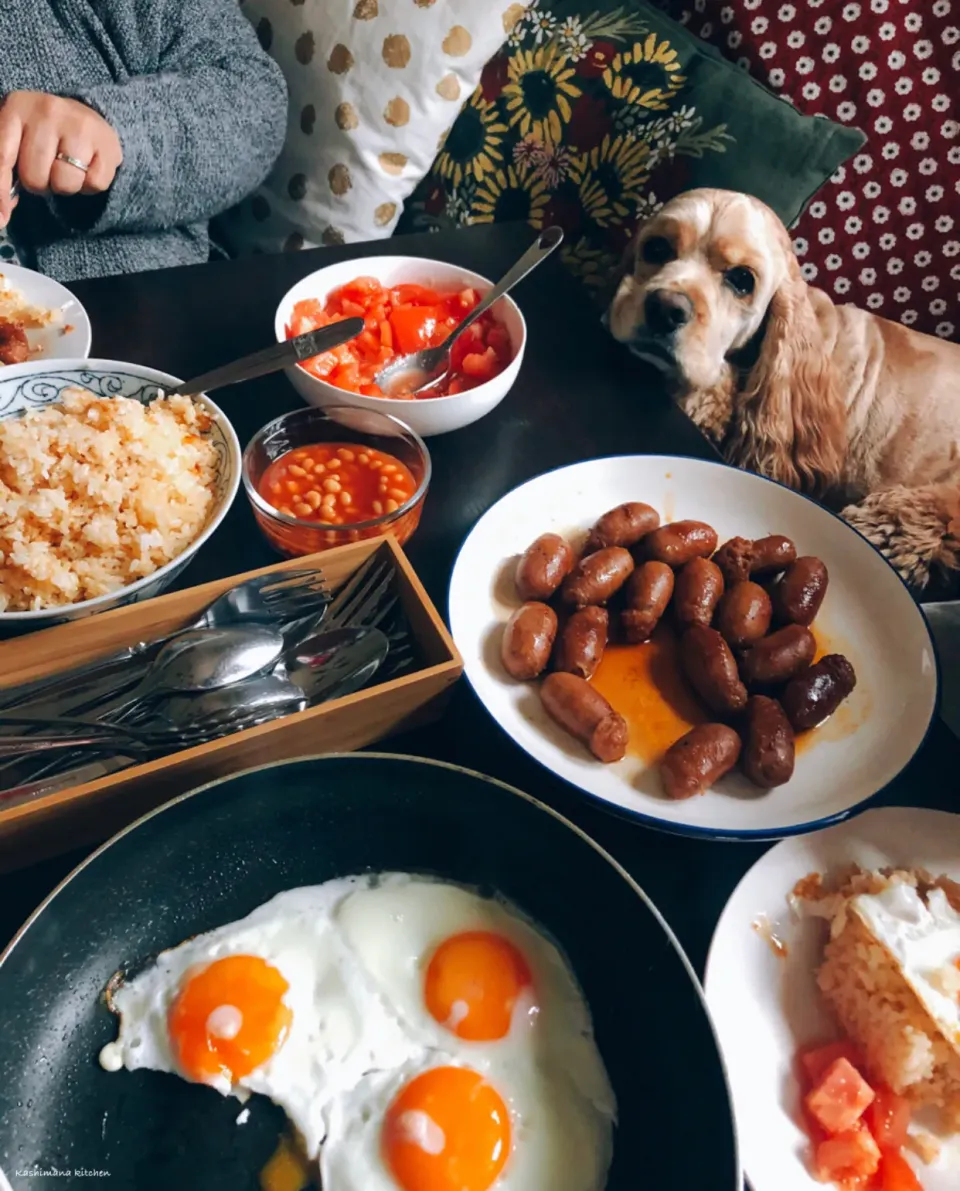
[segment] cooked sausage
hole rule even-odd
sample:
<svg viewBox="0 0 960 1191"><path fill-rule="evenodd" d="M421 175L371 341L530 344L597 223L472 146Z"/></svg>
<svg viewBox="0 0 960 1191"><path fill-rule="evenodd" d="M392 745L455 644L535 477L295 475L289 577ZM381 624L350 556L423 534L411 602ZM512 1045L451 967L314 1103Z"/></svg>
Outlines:
<svg viewBox="0 0 960 1191"><path fill-rule="evenodd" d="M563 538L553 532L542 535L531 544L520 558L516 571L516 583L519 595L525 601L535 600L542 601L550 598L573 568L575 561L573 550Z"/></svg>
<svg viewBox="0 0 960 1191"><path fill-rule="evenodd" d="M11 365L28 361L30 354L30 346L25 332L21 326L14 322L0 319L0 365Z"/></svg>
<svg viewBox="0 0 960 1191"><path fill-rule="evenodd" d="M787 569L781 579L772 590L774 613L779 624L798 624L808 626L813 622L819 611L827 590L828 580L827 568L820 559L812 556L803 556L795 560Z"/></svg>
<svg viewBox="0 0 960 1191"><path fill-rule="evenodd" d="M719 567L713 562L705 558L694 558L681 568L676 579L674 603L678 625L683 629L696 625L707 627L711 624L714 612L724 592L724 579Z"/></svg>
<svg viewBox="0 0 960 1191"><path fill-rule="evenodd" d="M558 623L556 613L548 605L537 602L529 602L516 609L505 625L501 646L501 656L504 667L513 678L523 681L535 678L546 668L557 633Z"/></svg>
<svg viewBox="0 0 960 1191"><path fill-rule="evenodd" d="M604 697L582 678L565 672L556 672L548 675L540 686L541 699L548 714L564 729L586 745L600 761L609 762L620 760L625 754L628 741L628 730L626 722L611 706Z"/></svg>
<svg viewBox="0 0 960 1191"><path fill-rule="evenodd" d="M598 606L589 606L575 612L567 621L560 635L554 659L554 669L571 673L585 679L592 678L601 660L608 638L609 615L606 609Z"/></svg>
<svg viewBox="0 0 960 1191"><path fill-rule="evenodd" d="M721 569L727 588L748 579L753 560L753 542L746 538L734 537L722 545L713 557L713 561Z"/></svg>
<svg viewBox="0 0 960 1191"><path fill-rule="evenodd" d="M756 694L749 699L746 712L745 740L741 763L742 769L750 781L762 788L768 789L787 783L792 776L795 764L795 733L780 703L775 699Z"/></svg>
<svg viewBox="0 0 960 1191"><path fill-rule="evenodd" d="M742 658L740 669L744 681L752 686L772 686L789 680L807 667L812 661L816 652L816 639L807 627L799 625L789 625L760 640L749 649Z"/></svg>
<svg viewBox="0 0 960 1191"><path fill-rule="evenodd" d="M585 557L565 579L561 589L561 596L565 603L577 607L605 603L628 579L634 568L634 562L630 552L621 547L608 547Z"/></svg>
<svg viewBox="0 0 960 1191"><path fill-rule="evenodd" d="M585 555L611 546L630 547L660 525L660 517L658 512L650 506L639 502L629 502L621 505L607 512L599 519L590 532L584 550Z"/></svg>
<svg viewBox="0 0 960 1191"><path fill-rule="evenodd" d="M706 523L690 520L667 524L655 530L644 539L643 549L647 558L663 562L674 567L679 567L697 557L708 557L716 550L717 540L716 532Z"/></svg>
<svg viewBox="0 0 960 1191"><path fill-rule="evenodd" d="M709 627L695 626L685 631L680 642L681 663L687 679L711 710L721 715L741 711L747 702L747 691L740 679L732 652L720 633Z"/></svg>
<svg viewBox="0 0 960 1191"><path fill-rule="evenodd" d="M638 566L630 576L625 587L625 608L621 614L621 621L626 639L630 643L638 643L648 640L665 611L674 592L675 582L673 570L665 562L647 561Z"/></svg>
<svg viewBox="0 0 960 1191"><path fill-rule="evenodd" d="M734 767L741 752L741 739L734 730L723 724L708 723L696 726L671 746L661 762L660 771L665 793L672 799L685 799L704 792Z"/></svg>
<svg viewBox="0 0 960 1191"><path fill-rule="evenodd" d="M790 539L782 535L773 534L756 540L752 544L750 574L762 577L782 571L797 559L796 547Z"/></svg>
<svg viewBox="0 0 960 1191"><path fill-rule="evenodd" d="M833 714L854 689L856 685L856 676L852 665L847 658L839 654L831 654L823 657L818 662L790 681L784 691L782 701L787 716L795 731L803 731L815 727Z"/></svg>
<svg viewBox="0 0 960 1191"><path fill-rule="evenodd" d="M736 584L724 594L717 611L717 628L733 649L741 649L752 644L765 636L769 629L772 616L772 607L770 597L760 585L748 580Z"/></svg>

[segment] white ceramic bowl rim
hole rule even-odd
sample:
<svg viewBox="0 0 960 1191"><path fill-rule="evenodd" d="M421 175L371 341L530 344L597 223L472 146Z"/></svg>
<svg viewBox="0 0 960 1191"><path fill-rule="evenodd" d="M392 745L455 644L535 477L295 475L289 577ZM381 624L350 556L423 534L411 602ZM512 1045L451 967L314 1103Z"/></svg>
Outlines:
<svg viewBox="0 0 960 1191"><path fill-rule="evenodd" d="M77 610L94 611L98 606L135 593L160 578L181 561L185 555L197 552L217 529L232 505L240 484L241 454L239 440L231 423L220 407L205 395L201 395L202 402L219 424L233 456L234 476L229 490L199 535L178 555L154 571L130 584L88 600L31 611L0 612L0 624L24 624L52 619ZM9 368L0 374L5 383L19 376L28 376L40 373L78 372L127 372L161 388L171 388L181 383L181 378L137 364L117 360L78 358L57 359L45 358Z"/></svg>
<svg viewBox="0 0 960 1191"><path fill-rule="evenodd" d="M424 476L412 496L394 511L366 521L346 523L342 525L302 519L286 515L265 500L250 480L248 472L248 460L255 445L291 416L313 415L317 416L342 412L357 413L361 407L347 406L333 406L317 407L307 406L280 415L257 431L243 451L241 472L244 489L253 506L265 515L293 528L339 532L373 528L394 523L415 507L427 491L432 475L432 461L429 450L420 435L400 419L387 413L380 414L413 438L425 461Z"/></svg>
<svg viewBox="0 0 960 1191"><path fill-rule="evenodd" d="M485 286L489 291L495 284L484 276L450 262L439 261L434 258L422 258L397 254L367 258L357 258L358 266L368 259L372 262L379 262L386 259L412 264L421 264L427 269L432 266L454 269L470 280L471 285L479 289ZM331 265L307 275L290 288L281 300L275 315L275 334L279 344L287 340L285 320L282 313L288 304L288 299L293 291L322 276ZM448 402L460 394L447 395L431 398L395 398L368 396L368 400L396 404L400 402L415 402L418 407L430 408L440 403ZM518 319L521 331L520 342L515 349L510 364L520 355L526 345L527 335L526 322L518 305L510 295L506 294L497 301L509 304ZM498 378L494 377L468 392L480 393ZM366 274L361 271L358 276L375 276L374 272ZM304 371L303 365L298 363L296 367Z"/></svg>

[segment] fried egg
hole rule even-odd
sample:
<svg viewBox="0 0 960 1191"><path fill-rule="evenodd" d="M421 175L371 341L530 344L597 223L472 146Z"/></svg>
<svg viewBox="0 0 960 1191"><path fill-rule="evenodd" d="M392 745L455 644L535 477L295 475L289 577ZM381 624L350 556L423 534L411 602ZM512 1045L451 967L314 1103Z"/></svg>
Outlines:
<svg viewBox="0 0 960 1191"><path fill-rule="evenodd" d="M943 889L932 887L922 897L913 884L892 878L885 888L875 894L860 894L851 899L851 907L874 937L895 960L903 976L941 1032L956 1052L960 1055L960 914L952 906Z"/></svg>

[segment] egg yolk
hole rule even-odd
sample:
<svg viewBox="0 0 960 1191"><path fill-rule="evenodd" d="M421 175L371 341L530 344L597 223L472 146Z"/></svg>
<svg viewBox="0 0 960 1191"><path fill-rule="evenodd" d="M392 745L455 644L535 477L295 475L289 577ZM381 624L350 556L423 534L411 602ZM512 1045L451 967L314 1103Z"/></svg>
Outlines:
<svg viewBox="0 0 960 1191"><path fill-rule="evenodd" d="M187 1076L199 1082L207 1082L213 1077L225 1075L233 1082L252 1072L274 1054L285 1040L292 1021L292 1012L282 999L289 986L280 972L260 957L240 954L219 959L191 975L181 989L168 1012L168 1031L180 1067Z"/></svg>
<svg viewBox="0 0 960 1191"><path fill-rule="evenodd" d="M472 931L452 936L439 945L430 960L425 976L424 995L427 1008L433 1018L459 1037L472 1041L492 1041L505 1037L510 1029L514 1007L523 990L533 985L530 970L522 954L510 941L492 932Z"/></svg>
<svg viewBox="0 0 960 1191"><path fill-rule="evenodd" d="M404 1086L387 1110L381 1137L384 1160L402 1191L487 1191L499 1176L510 1150L510 1124L505 1104L495 1089L477 1072L464 1068L440 1067L424 1072Z"/></svg>

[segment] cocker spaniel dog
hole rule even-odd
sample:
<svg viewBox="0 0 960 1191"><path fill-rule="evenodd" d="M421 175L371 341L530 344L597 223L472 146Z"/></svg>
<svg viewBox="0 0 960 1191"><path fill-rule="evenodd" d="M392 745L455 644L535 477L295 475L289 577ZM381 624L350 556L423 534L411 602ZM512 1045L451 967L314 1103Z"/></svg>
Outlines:
<svg viewBox="0 0 960 1191"><path fill-rule="evenodd" d="M682 408L719 447L727 460L823 499L878 547L913 588L923 587L934 571L960 568L960 346L921 334L850 305L836 306L824 292L804 283L786 228L766 205L743 194L701 188L670 202L637 233L629 268L610 306L609 323L614 336L664 372Z"/></svg>

